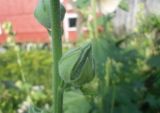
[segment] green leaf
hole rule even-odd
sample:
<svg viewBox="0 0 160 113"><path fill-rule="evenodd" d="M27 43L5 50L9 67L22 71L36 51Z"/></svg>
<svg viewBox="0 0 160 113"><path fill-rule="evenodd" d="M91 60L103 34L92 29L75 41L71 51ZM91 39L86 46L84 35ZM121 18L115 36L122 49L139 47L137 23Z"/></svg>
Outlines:
<svg viewBox="0 0 160 113"><path fill-rule="evenodd" d="M120 8L126 11L130 10L129 9L128 1L126 0L122 0L119 5Z"/></svg>
<svg viewBox="0 0 160 113"><path fill-rule="evenodd" d="M93 52L93 56L95 60L96 66L96 73L97 71L99 76L100 74L100 78L101 77L105 76L105 64L107 60L107 58L118 59L120 51L118 47L116 47L114 40L107 38L96 38L98 39L93 39L92 42Z"/></svg>
<svg viewBox="0 0 160 113"><path fill-rule="evenodd" d="M148 59L147 64L152 67L160 68L160 56L158 54L157 56L153 56Z"/></svg>
<svg viewBox="0 0 160 113"><path fill-rule="evenodd" d="M83 8L88 6L90 2L90 0L77 0L76 2L76 6L79 8Z"/></svg>
<svg viewBox="0 0 160 113"><path fill-rule="evenodd" d="M49 29L51 29L51 12L50 8L51 10L50 5L50 0L39 0L38 4L35 10L34 14L36 18L39 22L40 23L46 28ZM60 19L61 17L61 22L63 20L65 13L65 9L63 5L61 4L60 8L61 12Z"/></svg>
<svg viewBox="0 0 160 113"><path fill-rule="evenodd" d="M86 99L82 92L79 90L74 90L76 91L72 91L64 92L64 113L89 113L90 108L91 110L91 105L89 103Z"/></svg>

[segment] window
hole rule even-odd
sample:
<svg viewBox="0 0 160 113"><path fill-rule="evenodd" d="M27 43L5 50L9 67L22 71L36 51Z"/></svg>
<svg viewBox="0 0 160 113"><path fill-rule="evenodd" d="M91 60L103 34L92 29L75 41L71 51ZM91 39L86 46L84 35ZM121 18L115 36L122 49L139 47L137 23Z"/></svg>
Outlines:
<svg viewBox="0 0 160 113"><path fill-rule="evenodd" d="M68 22L69 20L69 28L73 28L76 27L77 19L78 18L72 18L74 17L70 18L69 18Z"/></svg>

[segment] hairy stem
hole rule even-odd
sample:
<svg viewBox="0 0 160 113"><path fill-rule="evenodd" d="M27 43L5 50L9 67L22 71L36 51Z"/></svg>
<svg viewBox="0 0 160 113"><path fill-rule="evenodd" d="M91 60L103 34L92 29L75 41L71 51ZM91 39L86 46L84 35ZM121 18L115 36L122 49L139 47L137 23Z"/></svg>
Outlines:
<svg viewBox="0 0 160 113"><path fill-rule="evenodd" d="M53 113L62 113L63 105L63 92L61 91L59 91L59 89L61 85L60 85L62 81L59 76L58 65L58 63L62 55L62 48L61 33L61 29L60 22L61 24L60 13L60 4L59 0L50 0L51 16L51 32L52 40L51 45L52 43L53 62L54 60L53 67L52 83L53 89L53 102L54 104L53 109Z"/></svg>

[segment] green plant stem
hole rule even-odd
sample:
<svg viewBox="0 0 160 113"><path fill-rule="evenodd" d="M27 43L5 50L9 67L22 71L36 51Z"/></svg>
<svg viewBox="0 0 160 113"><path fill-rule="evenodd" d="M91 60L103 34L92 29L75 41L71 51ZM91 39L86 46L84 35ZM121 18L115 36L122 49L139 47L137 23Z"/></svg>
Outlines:
<svg viewBox="0 0 160 113"><path fill-rule="evenodd" d="M16 52L17 59L17 63L19 66L22 80L24 83L26 81L24 71L22 65L22 60L21 59L19 50L17 51L16 49L15 53Z"/></svg>
<svg viewBox="0 0 160 113"><path fill-rule="evenodd" d="M93 29L94 37L97 38L98 38L97 24L97 20L96 7L96 0L92 0L91 3L92 10L93 22Z"/></svg>
<svg viewBox="0 0 160 113"><path fill-rule="evenodd" d="M113 86L113 91L111 104L111 109L110 113L114 113L114 107L115 103L116 91L116 87L114 83Z"/></svg>
<svg viewBox="0 0 160 113"><path fill-rule="evenodd" d="M110 78L111 74L110 76L112 69L112 59L108 58L107 60L106 67L106 74L105 72L106 75L101 76L103 77L99 77L99 84L98 82L99 86L99 92L98 90L99 94L100 95L98 95L100 99L99 106L98 105L99 109L99 112L102 113L106 113L105 108L106 107L104 101L105 103L104 99L105 101L106 96L109 92L110 82ZM111 107L111 112L109 113L113 113L114 107L114 95L112 95L113 97Z"/></svg>
<svg viewBox="0 0 160 113"><path fill-rule="evenodd" d="M51 28L52 32L51 30L52 41L51 42L52 46L53 62L54 60L53 67L52 83L53 89L53 102L54 104L53 109L53 113L62 113L63 105L63 92L58 90L62 86L60 85L62 81L59 76L58 65L58 63L62 55L62 48L61 33L61 29L60 25L61 21L60 16L60 4L59 0L50 0L51 16Z"/></svg>

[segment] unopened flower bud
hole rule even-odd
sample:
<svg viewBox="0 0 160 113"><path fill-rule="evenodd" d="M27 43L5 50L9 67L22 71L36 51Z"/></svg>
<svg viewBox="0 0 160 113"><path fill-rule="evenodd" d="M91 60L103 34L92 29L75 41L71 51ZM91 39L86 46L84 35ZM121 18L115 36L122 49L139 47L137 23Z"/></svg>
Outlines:
<svg viewBox="0 0 160 113"><path fill-rule="evenodd" d="M89 82L94 78L95 72L95 67L94 60L92 56L92 48L90 43L81 47L71 50L70 50L65 54L64 55L61 59L59 63L59 71L60 77L65 81L63 82L70 83L76 85L82 85Z"/></svg>

